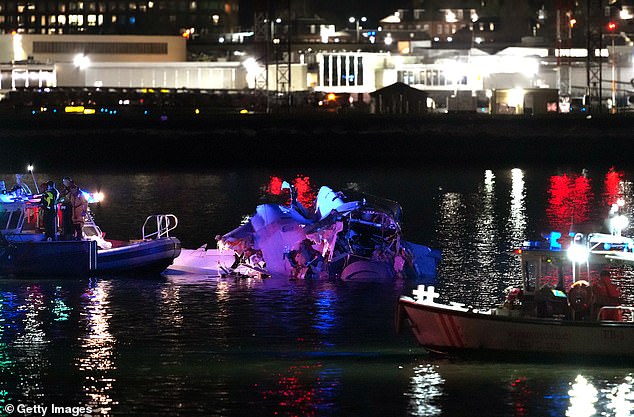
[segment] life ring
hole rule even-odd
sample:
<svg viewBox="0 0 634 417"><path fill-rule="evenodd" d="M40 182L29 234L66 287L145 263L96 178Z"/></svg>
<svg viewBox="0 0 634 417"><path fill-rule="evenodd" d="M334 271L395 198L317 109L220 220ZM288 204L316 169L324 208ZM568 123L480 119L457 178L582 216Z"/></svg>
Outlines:
<svg viewBox="0 0 634 417"><path fill-rule="evenodd" d="M581 280L574 283L571 287L568 293L567 297L570 308L576 312L584 312L589 310L591 306L592 300L592 293L591 288L588 282L584 280Z"/></svg>

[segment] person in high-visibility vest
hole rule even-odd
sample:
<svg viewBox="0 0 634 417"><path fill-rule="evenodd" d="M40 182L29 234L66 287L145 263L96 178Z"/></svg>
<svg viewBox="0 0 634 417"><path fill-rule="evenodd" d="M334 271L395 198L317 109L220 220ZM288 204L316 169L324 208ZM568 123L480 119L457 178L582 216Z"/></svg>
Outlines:
<svg viewBox="0 0 634 417"><path fill-rule="evenodd" d="M54 241L57 237L57 226L56 222L57 214L57 201L59 194L53 181L48 181L46 184L47 187L45 192L41 194L40 205L43 211L43 215L45 234L45 239L48 241Z"/></svg>

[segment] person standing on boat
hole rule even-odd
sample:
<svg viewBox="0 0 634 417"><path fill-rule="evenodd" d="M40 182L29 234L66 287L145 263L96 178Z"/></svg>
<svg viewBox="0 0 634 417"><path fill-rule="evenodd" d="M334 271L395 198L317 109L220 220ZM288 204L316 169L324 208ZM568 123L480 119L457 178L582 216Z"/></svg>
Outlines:
<svg viewBox="0 0 634 417"><path fill-rule="evenodd" d="M56 240L57 229L56 225L57 215L57 202L59 194L58 190L55 187L55 183L49 180L46 184L46 191L40 195L40 203L43 213L43 217L45 233L45 239L51 241Z"/></svg>
<svg viewBox="0 0 634 417"><path fill-rule="evenodd" d="M79 187L75 187L70 196L70 200L72 208L73 237L76 240L82 240L83 236L84 216L86 215L88 208L88 204L86 199L81 191Z"/></svg>
<svg viewBox="0 0 634 417"><path fill-rule="evenodd" d="M610 272L606 270L602 270L597 281L593 283L592 288L593 307L597 313L602 307L609 306L619 306L621 303L621 296L619 288L611 281ZM620 321L620 312L616 309L603 310L605 311L601 315L600 319Z"/></svg>
<svg viewBox="0 0 634 417"><path fill-rule="evenodd" d="M64 177L62 180L63 186L60 192L60 201L61 205L60 208L62 212L62 235L64 240L70 240L74 237L73 209L71 201L71 196L78 188L70 177Z"/></svg>

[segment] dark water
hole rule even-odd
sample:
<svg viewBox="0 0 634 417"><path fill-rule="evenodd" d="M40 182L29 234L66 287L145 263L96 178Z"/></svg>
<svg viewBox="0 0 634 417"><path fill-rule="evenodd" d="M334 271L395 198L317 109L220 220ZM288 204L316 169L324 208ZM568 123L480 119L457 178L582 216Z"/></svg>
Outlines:
<svg viewBox="0 0 634 417"><path fill-rule="evenodd" d="M74 280L38 279L0 280L0 410L15 407L14 415L42 415L42 407L68 407L65 415L78 414L132 416L630 416L634 407L634 371L627 365L557 364L532 361L495 363L428 357L408 332L394 333L394 307L399 295L411 292L413 282L370 284L329 281L291 281L285 278L231 280L207 276L171 275L133 280L111 277ZM308 172L242 169L196 174L80 174L64 172L37 175L42 180L71 174L84 189L103 191L107 198L93 209L97 221L111 238L137 238L146 215L173 212L180 220L176 235L191 249L213 240L214 235L231 230L260 203L284 199L266 192L275 176L312 185L362 191L399 201L404 211L403 228L407 239L436 247L444 251L437 284L443 298L483 307L501 301L501 290L519 280L519 267L508 251L514 246L545 231L602 227L611 203L623 197L627 213L632 214L631 171L606 167L553 168L535 167L489 171L483 168L396 168L392 170L334 170L327 166ZM632 299L632 273L628 270L619 270L626 298Z"/></svg>

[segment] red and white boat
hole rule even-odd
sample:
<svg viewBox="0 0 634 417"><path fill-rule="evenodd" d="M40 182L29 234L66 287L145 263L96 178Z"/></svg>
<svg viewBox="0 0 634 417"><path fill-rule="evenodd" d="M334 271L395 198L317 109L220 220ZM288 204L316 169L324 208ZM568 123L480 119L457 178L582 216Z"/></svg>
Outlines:
<svg viewBox="0 0 634 417"><path fill-rule="evenodd" d="M586 237L577 235L568 248L529 245L518 251L522 263L523 279L522 287L510 290L503 305L484 310L475 309L456 302L439 303L435 300L439 295L433 286L419 286L414 292L414 298L402 296L399 301L397 323L408 322L420 345L433 352L473 354L558 356L567 358L592 357L615 359L634 359L634 307L620 305L592 308L590 286L585 286L584 281L593 281L609 259L630 259L634 243L632 239L602 234L592 234ZM589 290L579 292L576 287ZM578 281L583 285L572 284Z"/></svg>

